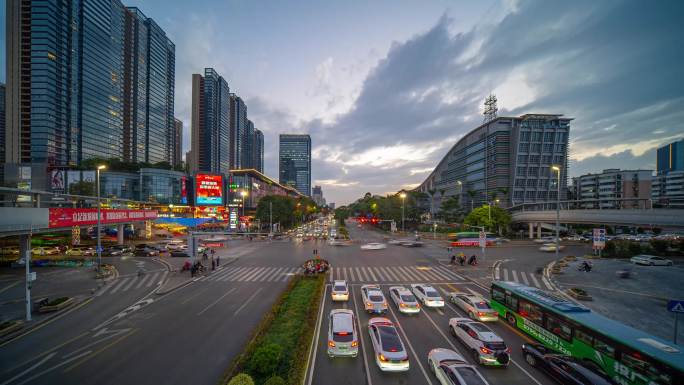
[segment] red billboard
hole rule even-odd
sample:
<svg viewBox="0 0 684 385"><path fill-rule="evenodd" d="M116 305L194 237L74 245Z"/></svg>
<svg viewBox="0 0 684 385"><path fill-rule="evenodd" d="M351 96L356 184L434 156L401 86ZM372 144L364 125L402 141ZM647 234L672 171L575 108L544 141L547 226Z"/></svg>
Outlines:
<svg viewBox="0 0 684 385"><path fill-rule="evenodd" d="M97 225L97 208L49 208L49 228L61 227L82 226ZM153 220L157 218L157 210L139 210L117 209L101 209L101 224L109 224L138 221Z"/></svg>
<svg viewBox="0 0 684 385"><path fill-rule="evenodd" d="M195 176L195 205L223 205L223 180L221 175L197 174Z"/></svg>

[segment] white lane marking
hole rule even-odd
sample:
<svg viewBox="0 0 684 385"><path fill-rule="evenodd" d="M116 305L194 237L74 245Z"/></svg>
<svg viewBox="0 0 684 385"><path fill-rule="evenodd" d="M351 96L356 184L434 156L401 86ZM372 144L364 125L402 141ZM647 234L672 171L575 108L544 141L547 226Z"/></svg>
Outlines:
<svg viewBox="0 0 684 385"><path fill-rule="evenodd" d="M267 280L267 282L269 282L273 281L273 279L279 275L279 274L284 268L281 267L276 270L275 271Z"/></svg>
<svg viewBox="0 0 684 385"><path fill-rule="evenodd" d="M289 278L289 277L295 273L298 269L286 269L286 270L283 274L283 278L279 281L282 282L286 282Z"/></svg>
<svg viewBox="0 0 684 385"><path fill-rule="evenodd" d="M542 277L542 280L544 284L548 289L548 290L553 291L553 288L549 282L546 278L547 277Z"/></svg>
<svg viewBox="0 0 684 385"><path fill-rule="evenodd" d="M336 270L331 266L329 269L329 282L332 284L334 280L334 273Z"/></svg>
<svg viewBox="0 0 684 385"><path fill-rule="evenodd" d="M378 276L382 282L388 281L382 272L381 269L376 267L377 268L373 268L376 272Z"/></svg>
<svg viewBox="0 0 684 385"><path fill-rule="evenodd" d="M107 284L109 285L105 285L95 296L100 296L102 295L114 286L116 284Z"/></svg>
<svg viewBox="0 0 684 385"><path fill-rule="evenodd" d="M35 379L39 377L56 369L65 365L82 357L86 356L93 351L88 351L81 354L71 358L56 365L52 367L35 374L16 384L17 385L22 385Z"/></svg>
<svg viewBox="0 0 684 385"><path fill-rule="evenodd" d="M122 289L123 292L127 291L137 280L133 279L131 279L128 285L127 285L123 288ZM140 280L142 280L142 278L137 279ZM156 276L156 273L155 274Z"/></svg>
<svg viewBox="0 0 684 385"><path fill-rule="evenodd" d="M217 281L221 278L237 270L239 268L235 267L233 267L226 269L222 269L218 271L217 271L210 276L209 276L208 280L213 281Z"/></svg>
<svg viewBox="0 0 684 385"><path fill-rule="evenodd" d="M429 268L425 270L421 270L423 273L430 277L431 280L436 280L438 281L443 279L443 277L435 273L432 268Z"/></svg>
<svg viewBox="0 0 684 385"><path fill-rule="evenodd" d="M201 315L216 304L222 299L236 290L236 288L232 288L216 300L210 304L197 314L197 316L200 316Z"/></svg>
<svg viewBox="0 0 684 385"><path fill-rule="evenodd" d="M522 281L523 281L525 285L529 286L529 281L527 277L527 276L524 271L521 271L520 273Z"/></svg>
<svg viewBox="0 0 684 385"><path fill-rule="evenodd" d="M425 281L425 282L434 280L434 278L428 275L425 271L421 270L418 269L417 266L411 266L413 267L409 267L409 268L414 274L418 276L421 281Z"/></svg>
<svg viewBox="0 0 684 385"><path fill-rule="evenodd" d="M431 273L438 276L440 280L441 279L446 280L451 280L451 278L441 271L435 266L434 266L430 268Z"/></svg>
<svg viewBox="0 0 684 385"><path fill-rule="evenodd" d="M264 278L272 272L275 268L270 267L268 268L267 268L260 274L259 274L249 280L253 282L258 281L264 281Z"/></svg>
<svg viewBox="0 0 684 385"><path fill-rule="evenodd" d="M466 279L460 275L443 266L438 266L439 270L443 272L447 275L451 277L453 278L451 279L463 281Z"/></svg>
<svg viewBox="0 0 684 385"><path fill-rule="evenodd" d="M518 282L519 282L516 270L512 270L511 272L513 280L513 281Z"/></svg>
<svg viewBox="0 0 684 385"><path fill-rule="evenodd" d="M254 292L238 309L237 309L233 315L234 316L235 316L246 306L254 299L263 288L261 287Z"/></svg>
<svg viewBox="0 0 684 385"><path fill-rule="evenodd" d="M367 385L372 385L372 383L370 375L367 355L365 347L365 343L363 343L363 337L360 337L360 341L365 369ZM367 335L367 333L360 332L363 330L361 324L356 298L356 297L352 292L352 297L353 301L355 314L359 332L361 336Z"/></svg>
<svg viewBox="0 0 684 385"><path fill-rule="evenodd" d="M149 274L145 276L139 281L138 285L136 285L135 289L141 288L146 281L151 278L151 274L150 276Z"/></svg>
<svg viewBox="0 0 684 385"><path fill-rule="evenodd" d="M262 267L259 267L255 268L248 274L242 277L237 281L249 281L254 277L255 277L262 273L262 272L266 269Z"/></svg>
<svg viewBox="0 0 684 385"><path fill-rule="evenodd" d="M20 373L2 383L1 385L5 385L10 383L19 378L32 371L53 357L53 356L57 353L53 352L44 357L44 358L32 366L28 368Z"/></svg>
<svg viewBox="0 0 684 385"><path fill-rule="evenodd" d="M409 278L409 280L414 280L419 281L419 282L423 280L416 274L412 271L410 267L402 266L400 266L396 267L404 271Z"/></svg>
<svg viewBox="0 0 684 385"><path fill-rule="evenodd" d="M494 272L494 279L496 280L500 280L500 264L497 264L497 265Z"/></svg>
<svg viewBox="0 0 684 385"><path fill-rule="evenodd" d="M539 287L537 288L541 288L541 287L535 275L536 274L530 274L530 276L533 282L534 286Z"/></svg>
<svg viewBox="0 0 684 385"><path fill-rule="evenodd" d="M313 349L310 348L310 353L309 360L310 364L308 380L307 384L311 385L315 366L318 345L322 323L324 308L324 302L327 296L328 285L325 285L324 289L324 293L321 299L319 315L315 333L315 340L311 342L313 345Z"/></svg>
<svg viewBox="0 0 684 385"><path fill-rule="evenodd" d="M114 294L122 288L131 278L125 278L120 281L120 282L110 293L110 294Z"/></svg>
<svg viewBox="0 0 684 385"><path fill-rule="evenodd" d="M342 268L342 273L340 278L346 280L348 280L347 275L346 267Z"/></svg>
<svg viewBox="0 0 684 385"><path fill-rule="evenodd" d="M385 270L391 281L400 281L399 277L398 279L398 274L394 271L392 267L386 267Z"/></svg>
<svg viewBox="0 0 684 385"><path fill-rule="evenodd" d="M508 269L504 268L503 270L504 274L504 281L509 281L509 278Z"/></svg>
<svg viewBox="0 0 684 385"><path fill-rule="evenodd" d="M268 273L264 275L261 279L262 282L266 282L280 269L277 267L273 267Z"/></svg>
<svg viewBox="0 0 684 385"><path fill-rule="evenodd" d="M230 280L235 281L240 281L245 277L253 273L254 271L254 267L250 267L248 268L247 268L243 271L232 277Z"/></svg>
<svg viewBox="0 0 684 385"><path fill-rule="evenodd" d="M235 277L239 276L243 273L248 271L248 267L241 267L221 277L219 280L224 282L227 281L233 281Z"/></svg>
<svg viewBox="0 0 684 385"><path fill-rule="evenodd" d="M415 362L417 362L428 384L433 384L432 380L431 380L421 362L422 361L418 356L415 351L409 339L394 311L392 307L387 307L395 320L395 324L396 324L399 330L403 335L405 340L409 347L415 359Z"/></svg>
<svg viewBox="0 0 684 385"><path fill-rule="evenodd" d="M429 314L425 311L421 311L422 314L425 315L433 326L438 332L452 348L454 351L458 351L461 349L458 349L451 339L448 338L444 333L437 325ZM468 356L464 354L464 357Z"/></svg>
<svg viewBox="0 0 684 385"><path fill-rule="evenodd" d="M359 282L363 282L367 280L366 279L362 277L361 273L359 268L354 268L355 272Z"/></svg>
<svg viewBox="0 0 684 385"><path fill-rule="evenodd" d="M397 281L401 282L404 281L409 281L410 279L403 270L399 269L399 267L395 266L396 267L392 267L392 271L396 274L398 278Z"/></svg>
<svg viewBox="0 0 684 385"><path fill-rule="evenodd" d="M465 288L472 294L477 296L481 296L480 293L479 293L475 291L469 287Z"/></svg>
<svg viewBox="0 0 684 385"><path fill-rule="evenodd" d="M168 274L168 271L164 271L162 274L162 275L158 283L160 285L165 281Z"/></svg>
<svg viewBox="0 0 684 385"><path fill-rule="evenodd" d="M353 269L352 267L349 267L350 282L352 282L356 281Z"/></svg>
<svg viewBox="0 0 684 385"><path fill-rule="evenodd" d="M374 273L373 272L371 267L366 268L368 269L369 277L373 280L371 281L376 282L378 281Z"/></svg>
<svg viewBox="0 0 684 385"><path fill-rule="evenodd" d="M359 269L361 273L360 272L359 276L363 275L363 281L368 283L369 279L366 273L365 268L366 267L360 267L360 269Z"/></svg>

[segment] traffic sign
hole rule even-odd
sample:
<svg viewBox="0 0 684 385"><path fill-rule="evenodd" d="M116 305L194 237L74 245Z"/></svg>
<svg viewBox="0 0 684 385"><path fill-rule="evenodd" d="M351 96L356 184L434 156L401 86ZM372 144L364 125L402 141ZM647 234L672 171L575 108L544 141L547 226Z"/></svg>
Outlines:
<svg viewBox="0 0 684 385"><path fill-rule="evenodd" d="M479 245L481 248L485 248L486 244L486 234L484 231L480 231L479 234Z"/></svg>
<svg viewBox="0 0 684 385"><path fill-rule="evenodd" d="M35 272L30 272L29 275L29 281L31 282L36 281L37 277L37 273Z"/></svg>
<svg viewBox="0 0 684 385"><path fill-rule="evenodd" d="M669 300L668 303L667 307L668 311L676 313L684 313L684 300Z"/></svg>
<svg viewBox="0 0 684 385"><path fill-rule="evenodd" d="M596 249L604 249L605 247L606 236L606 232L605 228L594 228L593 231L593 248Z"/></svg>

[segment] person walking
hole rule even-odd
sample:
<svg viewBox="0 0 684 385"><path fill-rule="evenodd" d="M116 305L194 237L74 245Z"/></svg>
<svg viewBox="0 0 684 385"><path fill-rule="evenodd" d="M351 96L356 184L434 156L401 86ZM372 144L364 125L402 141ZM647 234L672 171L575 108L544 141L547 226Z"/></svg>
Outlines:
<svg viewBox="0 0 684 385"><path fill-rule="evenodd" d="M216 264L216 263L213 257L211 259L212 271L215 270Z"/></svg>
<svg viewBox="0 0 684 385"><path fill-rule="evenodd" d="M220 263L220 256L217 256L216 262L216 266L218 267Z"/></svg>

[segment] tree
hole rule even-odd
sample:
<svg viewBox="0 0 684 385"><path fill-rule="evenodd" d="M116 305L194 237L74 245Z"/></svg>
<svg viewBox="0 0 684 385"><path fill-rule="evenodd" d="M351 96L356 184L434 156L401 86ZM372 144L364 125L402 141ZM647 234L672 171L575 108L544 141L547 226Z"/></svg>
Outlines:
<svg viewBox="0 0 684 385"><path fill-rule="evenodd" d="M459 222L462 218L462 210L458 196L452 196L446 200L442 201L440 209L440 214L446 222Z"/></svg>
<svg viewBox="0 0 684 385"><path fill-rule="evenodd" d="M493 206L491 208L491 222L489 218L490 212L490 205L484 205L471 211L464 220L464 223L473 226L483 226L491 231L495 229L500 233L502 228L506 228L511 222L511 217L507 210Z"/></svg>
<svg viewBox="0 0 684 385"><path fill-rule="evenodd" d="M281 228L290 228L295 223L296 215L299 215L300 219L302 215L297 212L295 200L289 196L269 195L260 199L257 205L256 216L262 223L268 223L271 219L271 211L273 223L280 223Z"/></svg>
<svg viewBox="0 0 684 385"><path fill-rule="evenodd" d="M253 380L248 374L244 373L239 373L239 374L233 377L228 383L228 385L254 385L254 381Z"/></svg>

